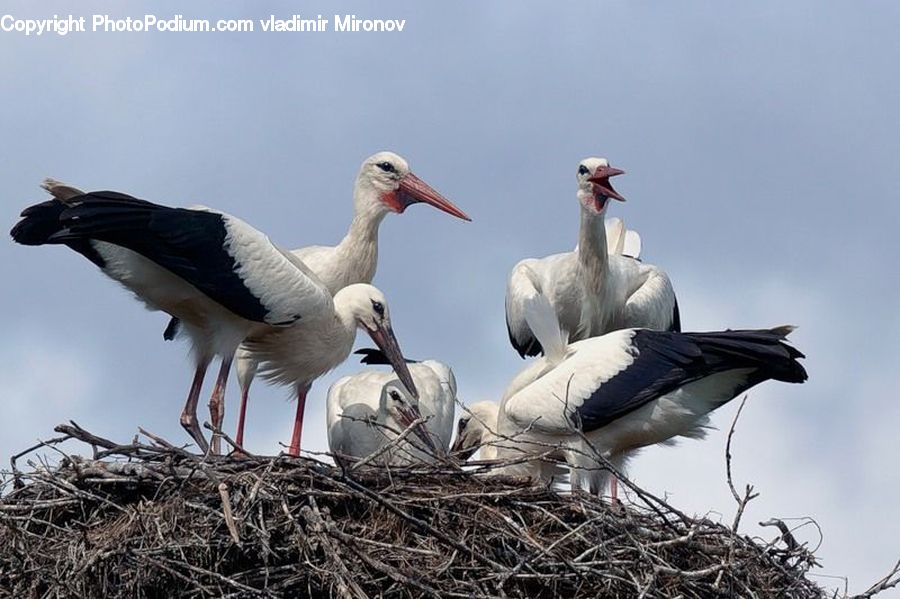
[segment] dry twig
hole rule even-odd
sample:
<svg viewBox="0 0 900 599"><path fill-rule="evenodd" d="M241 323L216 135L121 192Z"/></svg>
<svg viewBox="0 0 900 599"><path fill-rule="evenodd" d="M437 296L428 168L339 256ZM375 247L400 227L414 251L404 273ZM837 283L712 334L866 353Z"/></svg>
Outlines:
<svg viewBox="0 0 900 599"><path fill-rule="evenodd" d="M599 498L582 493L565 494L499 476L481 477L444 462L431 466L343 469L309 458L246 456L239 459L195 455L143 430L145 439L121 445L94 435L73 424L60 427L66 438L80 440L94 447L95 457L64 456L57 465L5 473L0 487L0 596L31 597L156 597L162 593L190 597L235 596L293 597L314 595L418 597L574 597L627 596L696 598L722 596L724 588L749 597L824 597L821 589L805 577L806 567L780 561L770 548L711 520L688 518L662 500L637 489L635 506L614 509ZM890 588L897 580L888 576L878 588Z"/></svg>

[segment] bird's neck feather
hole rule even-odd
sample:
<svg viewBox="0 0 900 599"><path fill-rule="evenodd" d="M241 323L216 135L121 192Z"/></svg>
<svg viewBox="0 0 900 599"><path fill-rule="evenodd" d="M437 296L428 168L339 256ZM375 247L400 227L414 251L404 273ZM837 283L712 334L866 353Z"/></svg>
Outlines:
<svg viewBox="0 0 900 599"><path fill-rule="evenodd" d="M342 289L334 297L334 319L332 327L334 333L342 336L346 335L355 338L357 323L355 315L353 311L352 305L347 296L341 293Z"/></svg>
<svg viewBox="0 0 900 599"><path fill-rule="evenodd" d="M377 265L378 251L378 232L380 224L388 212L377 198L362 198L356 197L354 215L347 233L336 248L338 255L348 263L356 265L359 271L350 283L357 282L371 282L374 276Z"/></svg>
<svg viewBox="0 0 900 599"><path fill-rule="evenodd" d="M608 254L606 233L603 213L598 214L582 206L578 248L578 263L584 273L589 286L594 289L602 285L608 270Z"/></svg>

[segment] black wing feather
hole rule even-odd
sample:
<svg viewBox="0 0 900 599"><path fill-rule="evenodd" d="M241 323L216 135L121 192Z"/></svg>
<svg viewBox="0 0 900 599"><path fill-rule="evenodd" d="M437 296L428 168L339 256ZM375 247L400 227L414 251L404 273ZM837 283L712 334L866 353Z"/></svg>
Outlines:
<svg viewBox="0 0 900 599"><path fill-rule="evenodd" d="M11 229L10 234L14 241L20 244L35 246L50 243L49 239L61 230L60 216L67 207L61 202L54 199L33 205L25 209L21 214L22 219ZM68 247L84 256L100 268L105 267L105 261L94 249L88 240L72 240L65 243Z"/></svg>
<svg viewBox="0 0 900 599"><path fill-rule="evenodd" d="M755 385L769 379L795 383L807 380L807 373L797 359L805 356L783 340L790 329L748 330L705 333L677 333L642 329L635 332L632 342L633 363L604 383L577 409L575 418L586 432L598 429L654 400L687 384L717 373L737 369L750 368L755 369L735 392L735 396Z"/></svg>
<svg viewBox="0 0 900 599"><path fill-rule="evenodd" d="M215 301L241 317L258 322L265 322L268 311L257 296L250 291L236 272L237 264L225 248L226 231L224 217L220 214L197 210L165 207L120 193L104 191L90 193L72 199L59 216L61 229L48 238L47 243L70 243L92 240L104 241L136 252L183 279Z"/></svg>
<svg viewBox="0 0 900 599"><path fill-rule="evenodd" d="M540 343L533 335L524 343L519 343L513 332L508 319L507 320L507 329L510 343L523 359L534 356L543 355L543 349Z"/></svg>
<svg viewBox="0 0 900 599"><path fill-rule="evenodd" d="M367 365L392 365L382 350L374 348L363 348L354 352L354 354L362 356L359 363ZM406 363L418 363L419 361L403 357Z"/></svg>
<svg viewBox="0 0 900 599"><path fill-rule="evenodd" d="M675 332L681 332L682 330L681 320L679 307L677 297L675 297L672 318L672 322L668 330Z"/></svg>
<svg viewBox="0 0 900 599"><path fill-rule="evenodd" d="M169 341L173 340L177 335L180 329L181 323L180 319L176 317L172 317L169 321L163 333L164 340Z"/></svg>

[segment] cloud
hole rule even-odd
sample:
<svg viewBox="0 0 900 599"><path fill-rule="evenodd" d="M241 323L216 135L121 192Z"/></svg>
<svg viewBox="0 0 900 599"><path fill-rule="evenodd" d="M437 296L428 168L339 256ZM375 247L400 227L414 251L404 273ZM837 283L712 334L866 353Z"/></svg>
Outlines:
<svg viewBox="0 0 900 599"><path fill-rule="evenodd" d="M798 324L792 339L808 356L809 383L799 386L768 384L752 392L735 441L736 476L764 491L746 519L809 513L823 523L827 571L848 574L855 589L886 571L898 548L886 525L897 490L896 404L900 279L895 275L900 212L892 163L900 152L898 122L893 116L900 92L891 57L897 56L896 7L879 6L879 14L839 4L815 10L768 1L712 13L698 3L669 8L577 2L562 11L536 3L488 6L471 3L349 3L341 10L391 12L410 21L402 36L200 35L96 35L32 38L2 35L0 91L8 101L0 125L11 151L0 164L1 209L8 227L24 206L41 198L36 184L47 175L87 187L119 189L168 204L202 203L236 213L288 247L337 242L349 221L352 181L360 160L377 149L395 149L407 157L415 171L472 215L473 223L458 223L419 206L384 221L376 283L388 295L401 344L410 356L439 358L454 366L465 401L497 397L523 363L507 345L503 313L504 280L516 260L570 249L579 228L573 180L579 158L604 154L628 171L619 188L630 200L615 213L643 234L646 260L666 267L674 282L687 329ZM26 248L0 243L0 307L4 328L0 366L10 418L0 424L0 452L7 456L70 417L111 438L129 438L142 425L172 440L187 439L177 421L191 375L183 346L161 341L165 317L146 313L78 256L59 248ZM672 492L675 503L730 514L734 506L723 480L723 431L704 442L645 451L631 470L642 483ZM286 391L255 384L247 431L252 449L273 453L289 434L294 412ZM198 2L184 16L257 17L296 11L293 4ZM324 396L330 382L361 367L348 363L316 383L309 397L307 422L324 422ZM69 12L71 5L12 1L6 9L23 17ZM154 3L85 2L81 12L159 12ZM306 449L325 449L324 426L309 426ZM233 427L237 396L231 383L226 426ZM726 430L736 406L727 406L714 422Z"/></svg>
<svg viewBox="0 0 900 599"><path fill-rule="evenodd" d="M0 349L0 379L3 383L4 400L3 404L4 416L0 421L0 456L7 457L31 445L39 438L49 438L55 425L94 407L99 384L99 373L93 368L92 359L83 355L78 347L64 340L50 337L38 338L12 335Z"/></svg>

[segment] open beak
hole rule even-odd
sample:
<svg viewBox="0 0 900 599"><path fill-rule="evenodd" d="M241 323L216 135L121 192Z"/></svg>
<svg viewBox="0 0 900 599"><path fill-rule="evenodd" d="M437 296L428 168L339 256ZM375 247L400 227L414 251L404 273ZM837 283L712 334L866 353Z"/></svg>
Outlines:
<svg viewBox="0 0 900 599"><path fill-rule="evenodd" d="M413 173L411 171L400 180L397 196L398 207L397 211L402 213L406 207L413 203L422 202L429 204L447 213L467 221L471 221L470 217Z"/></svg>
<svg viewBox="0 0 900 599"><path fill-rule="evenodd" d="M626 173L623 170L612 167L598 167L594 174L588 180L592 183L593 191L597 204L598 211L603 209L606 203L609 198L624 202L625 198L616 191L612 186L609 180L612 177Z"/></svg>
<svg viewBox="0 0 900 599"><path fill-rule="evenodd" d="M414 383L407 365L391 327L378 325L375 329L370 329L365 327L370 336L381 350L402 383L414 398L418 399L419 395Z"/></svg>
<svg viewBox="0 0 900 599"><path fill-rule="evenodd" d="M397 408L398 415L397 419L399 423L404 429L409 427L416 421L423 417L417 406L412 406L401 407ZM437 455L437 448L428 430L425 426L424 422L420 422L415 427L413 432L425 445L430 450L432 454Z"/></svg>

